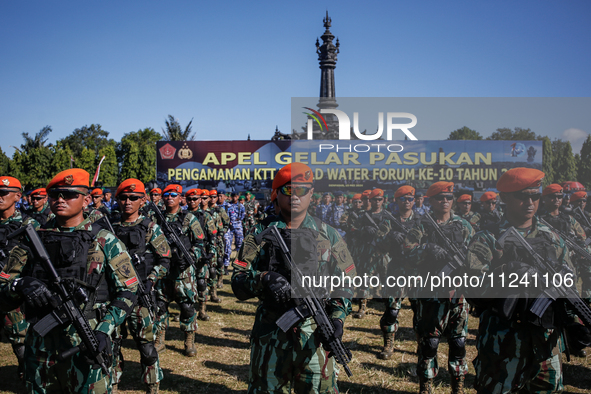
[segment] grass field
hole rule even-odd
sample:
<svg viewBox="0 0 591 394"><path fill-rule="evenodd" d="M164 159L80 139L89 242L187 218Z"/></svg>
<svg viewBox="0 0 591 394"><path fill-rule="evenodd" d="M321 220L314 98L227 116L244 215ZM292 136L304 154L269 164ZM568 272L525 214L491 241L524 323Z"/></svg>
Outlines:
<svg viewBox="0 0 591 394"><path fill-rule="evenodd" d="M198 354L195 358L187 358L182 355L184 337L177 323L172 322L167 334L167 350L161 354L161 363L166 377L161 386L161 393L243 393L247 387L249 356L249 336L254 318L256 301L240 302L233 296L227 278L223 290L219 291L224 301L220 304L208 304L208 311L212 320L201 323L196 337ZM407 301L399 314L401 326L396 339L394 356L389 360L378 360L375 355L381 350L382 339L379 327L379 319L383 310L383 303L371 301L369 314L362 320L349 318L346 323L344 342L353 351L354 358L350 365L354 376L348 379L344 373L340 377L339 388L342 393L357 394L369 394L418 393L418 383L413 371L416 361L416 341L412 328L412 313ZM565 393L591 393L591 355L586 358L573 358L570 363L564 363ZM128 339L123 342L123 352L125 360L125 369L119 388L123 393L141 393L145 389L139 380L140 371L139 356L132 340ZM2 342L0 346L0 393L20 393L25 391L17 378L16 360L8 343ZM439 349L440 372L436 380L436 393L451 393L447 368L447 345L444 339ZM476 357L475 336L478 322L476 318L470 317L467 353L469 361ZM470 362L470 370L467 379L468 393L476 392L471 388L474 377L474 370Z"/></svg>

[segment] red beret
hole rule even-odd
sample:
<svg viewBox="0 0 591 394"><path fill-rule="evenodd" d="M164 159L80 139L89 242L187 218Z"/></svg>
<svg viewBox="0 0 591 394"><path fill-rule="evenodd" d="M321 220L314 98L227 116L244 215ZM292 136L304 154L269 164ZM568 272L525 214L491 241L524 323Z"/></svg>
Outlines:
<svg viewBox="0 0 591 394"><path fill-rule="evenodd" d="M397 189L397 190L394 195L394 198L396 198L407 195L409 194L414 196L415 192L415 188L414 188L411 186L406 185Z"/></svg>
<svg viewBox="0 0 591 394"><path fill-rule="evenodd" d="M164 188L163 193L169 192L182 193L182 186L177 184L170 184Z"/></svg>
<svg viewBox="0 0 591 394"><path fill-rule="evenodd" d="M22 190L22 186L19 180L13 177L7 176L3 176L1 177L0 178L0 188L12 188L17 189L20 191Z"/></svg>
<svg viewBox="0 0 591 394"><path fill-rule="evenodd" d="M514 168L507 171L501 176L497 183L497 190L500 192L514 192L530 188L539 188L543 179L545 174L541 171L536 169L518 167L520 168Z"/></svg>
<svg viewBox="0 0 591 394"><path fill-rule="evenodd" d="M383 197L384 193L385 192L381 189L377 188L372 190L369 196L370 199L377 197Z"/></svg>
<svg viewBox="0 0 591 394"><path fill-rule="evenodd" d="M145 186L139 179L129 178L122 182L118 187L115 193L115 197L116 196L123 192L132 193L138 193L145 194Z"/></svg>
<svg viewBox="0 0 591 394"><path fill-rule="evenodd" d="M45 188L34 189L30 194L32 196L36 195L43 196L47 196L47 193Z"/></svg>
<svg viewBox="0 0 591 394"><path fill-rule="evenodd" d="M354 194L353 198L351 199L354 200L361 200L362 195L359 192L358 194Z"/></svg>
<svg viewBox="0 0 591 394"><path fill-rule="evenodd" d="M492 200L496 200L497 196L497 194L489 191L490 192L485 192L480 198L480 202L483 202Z"/></svg>
<svg viewBox="0 0 591 394"><path fill-rule="evenodd" d="M82 187L89 188L89 178L90 176L88 172L82 169L78 168L73 168L61 172L54 176L54 178L50 181L46 187L47 190L54 188L73 188Z"/></svg>
<svg viewBox="0 0 591 394"><path fill-rule="evenodd" d="M587 198L587 192L583 191L579 191L572 194L570 200L571 204L573 202L579 201L578 200Z"/></svg>
<svg viewBox="0 0 591 394"><path fill-rule="evenodd" d="M277 172L273 181L272 185L272 189L277 189L281 187L290 182L295 183L313 183L313 174L312 169L308 166L302 163L298 162L294 162L286 165Z"/></svg>
<svg viewBox="0 0 591 394"><path fill-rule="evenodd" d="M217 196L217 190L210 190L209 193L210 196Z"/></svg>
<svg viewBox="0 0 591 394"><path fill-rule="evenodd" d="M99 195L103 195L103 193L102 189L98 188L96 188L92 190L91 194L92 196Z"/></svg>
<svg viewBox="0 0 591 394"><path fill-rule="evenodd" d="M457 203L458 203L466 201L472 201L472 196L468 194L462 194L459 198L458 196Z"/></svg>
<svg viewBox="0 0 591 394"><path fill-rule="evenodd" d="M426 197L431 197L440 193L444 192L451 193L453 192L454 184L453 182L448 182L440 181L435 183L430 186L426 193Z"/></svg>
<svg viewBox="0 0 591 394"><path fill-rule="evenodd" d="M208 190L204 189L202 189L200 195L203 196L209 196L210 194Z"/></svg>
<svg viewBox="0 0 591 394"><path fill-rule="evenodd" d="M561 193L563 190L562 186L561 186L558 184L554 183L549 185L543 189L542 196L545 196L551 194L557 193Z"/></svg>
<svg viewBox="0 0 591 394"><path fill-rule="evenodd" d="M366 190L362 192L362 199L365 198L369 198L370 194L371 194L371 190Z"/></svg>
<svg viewBox="0 0 591 394"><path fill-rule="evenodd" d="M201 192L201 189L195 188L189 189L191 190L186 191L185 196L186 197L194 195L196 196L200 196Z"/></svg>
<svg viewBox="0 0 591 394"><path fill-rule="evenodd" d="M154 193L158 194L162 194L162 190L159 188L155 188L151 190L150 193L150 194Z"/></svg>

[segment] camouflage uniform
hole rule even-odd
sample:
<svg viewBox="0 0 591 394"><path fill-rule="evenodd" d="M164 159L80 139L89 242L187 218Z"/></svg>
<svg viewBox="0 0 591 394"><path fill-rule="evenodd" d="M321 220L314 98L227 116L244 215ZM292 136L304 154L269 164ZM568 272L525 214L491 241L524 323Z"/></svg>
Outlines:
<svg viewBox="0 0 591 394"><path fill-rule="evenodd" d="M132 255L132 261L135 267L138 278L146 287L151 280L154 289L157 283L166 277L169 269L171 253L170 247L160 227L152 221L141 215L136 221L115 223L113 225L117 235L126 246ZM142 370L141 381L149 385L160 382L163 378L163 372L160 366L158 355L154 348L154 343L156 335L156 330L148 308L138 301L127 320L131 333L140 352L140 361ZM119 382L122 368L119 362L115 360L115 373L113 377L113 383ZM139 239L142 233L145 233L144 239ZM114 352L115 359L119 353ZM130 231L132 227L138 231Z"/></svg>
<svg viewBox="0 0 591 394"><path fill-rule="evenodd" d="M0 324L5 334L8 338L11 344L19 362L19 371L21 374L24 367L23 363L24 351L24 341L28 327L28 324L20 307L8 312L0 312ZM17 208L11 217L0 221L0 242L1 252L0 265L0 270L2 270L7 262L9 254L11 249L18 244L18 238L11 241L5 239L9 234L28 224L32 224L36 230L40 227L39 223L31 217L24 217L18 209Z"/></svg>
<svg viewBox="0 0 591 394"><path fill-rule="evenodd" d="M53 259L57 269L65 273L71 265L60 267L68 260L55 239L67 239L66 233L96 234L87 250L85 278L89 281L84 286L89 293L95 292L97 296L95 305L85 305L84 313L93 329L109 335L123 322L132 309L137 289L137 278L125 247L111 232L94 229L89 220L85 219L79 226L62 232L53 219L39 232L43 239L54 238L50 251L55 249L61 258ZM111 378L102 374L101 368L93 369L80 351L67 360L60 360L57 354L74 346L79 346L81 341L73 326L56 327L44 337L39 336L34 330L28 330L25 340L25 375L27 390L31 392L94 393L110 393ZM43 269L36 263L25 249L18 247L12 251L8 262L0 276L0 302L8 304L20 304L20 296L11 290L11 285L16 278L23 276L34 276L42 280L45 275ZM26 312L31 324L41 317L44 311L33 311L37 313ZM61 274L62 278L68 279L67 275ZM74 259L70 251L69 258Z"/></svg>
<svg viewBox="0 0 591 394"><path fill-rule="evenodd" d="M46 202L45 202L41 210L42 211L35 211L32 207L28 210L27 210L26 214L36 220L41 226L46 224L52 214L51 210L48 203Z"/></svg>
<svg viewBox="0 0 591 394"><path fill-rule="evenodd" d="M256 200L252 199L253 200L247 201L244 204L245 211L244 226L244 233L248 233L248 232L252 226L254 226L255 222Z"/></svg>
<svg viewBox="0 0 591 394"><path fill-rule="evenodd" d="M479 229L482 229L490 225L497 223L501 220L501 215L497 209L493 209L495 210L487 212L482 212L480 215L480 219L479 219L477 224Z"/></svg>
<svg viewBox="0 0 591 394"><path fill-rule="evenodd" d="M212 288L216 286L218 273L217 262L217 253L216 240L218 228L217 221L213 216L211 210L199 208L198 210L192 213L198 217L201 227L204 231L204 243L206 256L207 255L212 257L206 263L206 269L207 285L209 289L209 295L213 293ZM207 291L205 292L199 292L198 297L200 302L205 302L207 298Z"/></svg>
<svg viewBox="0 0 591 394"><path fill-rule="evenodd" d="M239 250L242 245L244 236L243 232L242 221L245 215L245 210L243 205L239 203L233 203L227 205L226 210L230 220L229 229L225 235L225 256L224 265L225 267L229 266L232 250L232 242L234 238L235 250Z"/></svg>
<svg viewBox="0 0 591 394"><path fill-rule="evenodd" d="M285 223L281 217L273 216L256 225L247 236L243 247L233 265L235 269L232 280L233 289L239 293L248 295L242 298L257 297L263 301L258 305L251 337L251 355L248 393L290 393L292 388L297 393L338 393L337 382L339 368L333 358L327 359L327 353L323 348L316 332L316 324L312 318L307 319L285 333L277 327L276 322L282 312L275 306L265 302L264 289L261 279L262 274L269 269L269 244L265 241L258 245L254 237L270 225L275 225L279 228L286 228ZM343 240L333 228L323 223L319 227L317 221L308 214L299 229L312 229L317 231L319 270L338 276L342 274L355 276L355 267ZM350 290L340 291L347 297L330 298L326 313L332 318L344 320L351 311Z"/></svg>
<svg viewBox="0 0 591 394"><path fill-rule="evenodd" d="M481 393L491 394L528 391L533 392L560 392L563 388L561 365L561 343L559 330L540 327L516 316L508 318L493 310L498 299L480 299L479 306L484 309L480 316L479 333L477 340L478 355L474 361L476 372L475 388ZM477 275L495 270L511 260L515 260L514 256L508 258L496 240L503 232L511 226L504 216L502 221L497 225L495 230L479 232L470 245L467 256L470 274ZM528 242L538 242L534 250L543 254L551 252L560 264L571 265L567 250L562 239L538 222L534 216L532 226L525 231L518 229ZM484 289L484 296L492 294L492 289Z"/></svg>
<svg viewBox="0 0 591 394"><path fill-rule="evenodd" d="M316 212L315 216L319 218L320 220L324 222L329 223L329 219L328 215L329 211L332 206L331 202L328 204L319 204L316 208Z"/></svg>
<svg viewBox="0 0 591 394"><path fill-rule="evenodd" d="M479 226L478 224L481 218L480 214L473 211L471 211L464 215L460 215L461 218L467 221L468 221L475 231L479 231Z"/></svg>
<svg viewBox="0 0 591 394"><path fill-rule="evenodd" d="M327 223L336 229L342 237L345 237L345 231L341 227L341 223L340 219L347 210L345 204L340 205L332 204L327 214L328 219Z"/></svg>
<svg viewBox="0 0 591 394"><path fill-rule="evenodd" d="M415 314L413 320L413 326L418 338L418 350L417 373L420 378L427 379L433 379L438 373L437 350L440 338L445 335L449 342L448 370L451 376L459 378L468 373L468 367L465 357L465 340L468 330L468 318L469 306L463 295L447 294L435 291L427 298L417 298L415 305ZM429 243L442 244L427 218L422 217L417 226L410 230L404 242L404 252L408 255L407 266L416 269L415 274L425 274L429 268L444 268L442 267L427 267L432 264L430 254L421 246ZM467 246L474 234L474 230L468 222L456 215L451 211L449 220L439 225L444 234L459 248L463 248Z"/></svg>
<svg viewBox="0 0 591 394"><path fill-rule="evenodd" d="M229 223L229 218L225 210L221 207L216 205L210 208L209 211L214 221L215 225L214 247L215 249L216 261L212 260L216 267L216 276L215 281L217 284L217 288L221 288L222 281L222 277L224 273L224 255L225 251L224 234L226 228Z"/></svg>

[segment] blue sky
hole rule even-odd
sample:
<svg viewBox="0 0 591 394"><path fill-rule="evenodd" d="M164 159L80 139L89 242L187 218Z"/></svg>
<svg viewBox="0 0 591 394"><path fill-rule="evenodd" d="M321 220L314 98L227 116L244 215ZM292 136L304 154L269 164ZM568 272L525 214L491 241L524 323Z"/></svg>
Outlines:
<svg viewBox="0 0 591 394"><path fill-rule="evenodd" d="M97 1L54 1L0 2L0 128L2 149L10 154L22 143L21 132L35 133L46 125L52 125L51 143L81 126L99 123L117 141L126 133L150 126L159 131L170 113L184 125L192 119L198 140L243 139L250 133L252 139L269 139L277 125L282 132L290 132L291 98L318 96L320 75L314 41L323 33L322 19L327 9L332 19L332 31L342 43L335 73L337 97L588 97L591 89L591 3L587 1L455 1L386 2L302 1L295 2ZM591 131L585 125L570 131L554 129L551 138L571 138L575 145ZM489 130L478 130L489 136Z"/></svg>

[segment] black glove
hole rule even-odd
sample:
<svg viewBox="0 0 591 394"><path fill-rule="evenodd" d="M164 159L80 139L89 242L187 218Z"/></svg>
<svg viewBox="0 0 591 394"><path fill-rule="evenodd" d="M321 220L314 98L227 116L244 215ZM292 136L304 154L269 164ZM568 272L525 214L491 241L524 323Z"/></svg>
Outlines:
<svg viewBox="0 0 591 394"><path fill-rule="evenodd" d="M177 255L176 264L181 272L186 270L189 266L189 262L186 259L182 253L175 248L174 247L173 252Z"/></svg>
<svg viewBox="0 0 591 394"><path fill-rule="evenodd" d="M378 231L378 229L372 226L366 226L362 228L362 231L366 234L370 236L374 236L377 235Z"/></svg>
<svg viewBox="0 0 591 394"><path fill-rule="evenodd" d="M152 293L151 292L153 288L154 284L154 282L152 280L147 280L145 287L146 294Z"/></svg>
<svg viewBox="0 0 591 394"><path fill-rule="evenodd" d="M112 342L110 336L101 331L94 331L94 333L98 343L98 349L103 355L107 367L111 366L112 362L113 350ZM85 361L92 366L93 369L97 369L101 367L97 363L96 365L96 360L89 358L83 351Z"/></svg>
<svg viewBox="0 0 591 394"><path fill-rule="evenodd" d="M26 276L16 279L13 285L13 290L22 297L28 306L41 309L49 306L53 308L59 307L59 299L48 289L44 283L37 279Z"/></svg>
<svg viewBox="0 0 591 394"><path fill-rule="evenodd" d="M442 261L447 259L448 255L445 249L434 243L429 243L425 245L425 251L436 261Z"/></svg>
<svg viewBox="0 0 591 394"><path fill-rule="evenodd" d="M396 243L397 244L402 244L405 238L405 236L403 233L396 231L392 231L389 233L389 237L391 241Z"/></svg>
<svg viewBox="0 0 591 394"><path fill-rule="evenodd" d="M268 271L263 275L262 282L265 288L264 290L266 299L270 300L274 304L278 306L285 306L291 299L291 285L284 276L276 272Z"/></svg>

